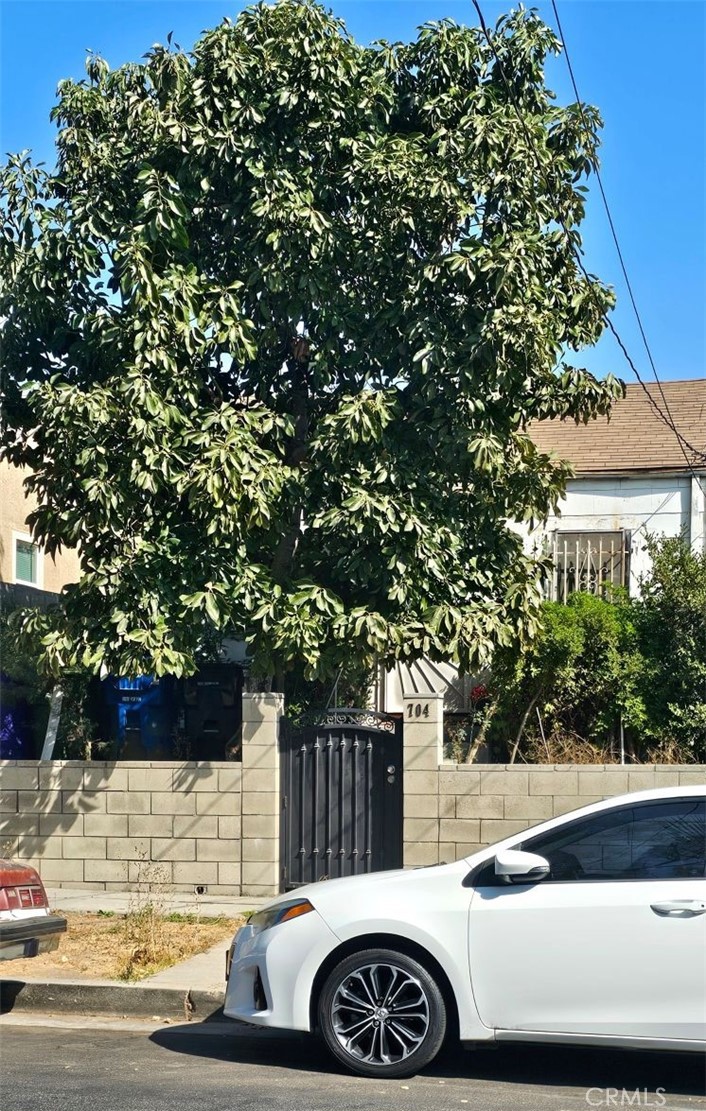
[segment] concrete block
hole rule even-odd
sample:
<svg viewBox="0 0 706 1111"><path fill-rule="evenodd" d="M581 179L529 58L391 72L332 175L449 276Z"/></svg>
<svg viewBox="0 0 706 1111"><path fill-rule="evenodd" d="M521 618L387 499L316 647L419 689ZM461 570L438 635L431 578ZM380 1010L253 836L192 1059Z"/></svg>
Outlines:
<svg viewBox="0 0 706 1111"><path fill-rule="evenodd" d="M42 791L36 790L28 791L18 790L17 795L17 804L20 812L39 813L43 814L56 813L61 813L62 807L62 791Z"/></svg>
<svg viewBox="0 0 706 1111"><path fill-rule="evenodd" d="M67 814L106 813L108 792L88 792L81 789L76 791L62 791L62 811Z"/></svg>
<svg viewBox="0 0 706 1111"><path fill-rule="evenodd" d="M584 768L578 771L579 792L582 795L600 795L608 797L626 793L628 789L628 770L619 766L614 768L608 768L602 771L590 772ZM561 791L554 792L560 794L570 794L571 791Z"/></svg>
<svg viewBox="0 0 706 1111"><path fill-rule="evenodd" d="M173 791L180 793L215 792L218 788L218 769L211 764L207 763L197 765L193 768L175 772L173 776Z"/></svg>
<svg viewBox="0 0 706 1111"><path fill-rule="evenodd" d="M236 862L240 862L240 844L214 839L196 839L196 861Z"/></svg>
<svg viewBox="0 0 706 1111"><path fill-rule="evenodd" d="M276 819L274 815L243 815L242 819L241 834L243 840L253 838L273 838L275 835L276 823Z"/></svg>
<svg viewBox="0 0 706 1111"><path fill-rule="evenodd" d="M196 813L196 795L176 792L152 792L151 797L151 813L166 815L192 815Z"/></svg>
<svg viewBox="0 0 706 1111"><path fill-rule="evenodd" d="M523 795L528 793L528 772L506 766L497 770L485 770L480 773L480 790L482 794L497 795Z"/></svg>
<svg viewBox="0 0 706 1111"><path fill-rule="evenodd" d="M243 864L247 861L251 863L270 862L276 862L279 858L279 838L269 837L271 838L250 838L241 840L241 857Z"/></svg>
<svg viewBox="0 0 706 1111"><path fill-rule="evenodd" d="M482 819L480 825L480 837L475 839L470 837L466 840L477 840L484 846L491 845L527 828L529 823L521 820L504 820Z"/></svg>
<svg viewBox="0 0 706 1111"><path fill-rule="evenodd" d="M440 773L437 771L410 771L405 773L404 778L404 789L405 795L435 795L439 793L439 785Z"/></svg>
<svg viewBox="0 0 706 1111"><path fill-rule="evenodd" d="M280 788L279 777L275 774L274 770L253 768L245 766L243 771L242 786L243 793L272 791L278 793Z"/></svg>
<svg viewBox="0 0 706 1111"><path fill-rule="evenodd" d="M86 814L83 818L83 831L86 836L108 837L115 838L126 837L128 833L128 815Z"/></svg>
<svg viewBox="0 0 706 1111"><path fill-rule="evenodd" d="M3 837L24 836L35 836L39 835L39 829L40 819L39 815L29 815L10 814L0 817L0 842Z"/></svg>
<svg viewBox="0 0 706 1111"><path fill-rule="evenodd" d="M241 869L243 893L253 893L253 886L264 888L266 893L270 890L272 894L278 893L279 885L279 865L274 862L243 861Z"/></svg>
<svg viewBox="0 0 706 1111"><path fill-rule="evenodd" d="M150 838L119 838L107 840L107 859L130 860L143 864L149 864L150 858Z"/></svg>
<svg viewBox="0 0 706 1111"><path fill-rule="evenodd" d="M219 819L215 816L179 816L173 818L173 837L178 838L184 837L203 838L217 838L219 834Z"/></svg>
<svg viewBox="0 0 706 1111"><path fill-rule="evenodd" d="M631 792L636 791L653 789L656 785L655 780L655 769L652 767L648 769L641 769L636 771L628 770L628 790Z"/></svg>
<svg viewBox="0 0 706 1111"><path fill-rule="evenodd" d="M508 796L504 796L504 817L508 819L530 819L536 821L549 818L553 816L552 796Z"/></svg>
<svg viewBox="0 0 706 1111"><path fill-rule="evenodd" d="M39 835L43 837L60 835L65 837L84 836L84 816L80 814L67 814L61 815L55 814L43 815L39 816Z"/></svg>
<svg viewBox="0 0 706 1111"><path fill-rule="evenodd" d="M16 790L9 791L3 789L0 793L0 813L6 813L15 814L18 810L18 794Z"/></svg>
<svg viewBox="0 0 706 1111"><path fill-rule="evenodd" d="M269 792L250 792L242 796L242 814L271 814L276 815L280 813L281 807L281 798L279 793ZM231 796L234 802L240 803L236 796ZM237 815L241 810L235 809L233 813Z"/></svg>
<svg viewBox="0 0 706 1111"><path fill-rule="evenodd" d="M481 777L479 771L470 769L466 770L439 770L439 794L442 796L450 794L456 795L477 794L481 789Z"/></svg>
<svg viewBox="0 0 706 1111"><path fill-rule="evenodd" d="M451 794L446 795L440 795L438 800L439 808L439 817L444 818L452 818L456 817L457 809L457 796ZM466 798L471 796L458 796L461 798ZM407 800L407 796L405 796L405 805ZM472 796L474 799L480 796Z"/></svg>
<svg viewBox="0 0 706 1111"><path fill-rule="evenodd" d="M257 744L253 743L243 749L243 757L242 770L246 771L254 769L260 769L272 772L279 768L279 753L275 744Z"/></svg>
<svg viewBox="0 0 706 1111"><path fill-rule="evenodd" d="M439 844L432 842L422 844L416 843L404 844L404 867L420 867L437 864L439 861Z"/></svg>
<svg viewBox="0 0 706 1111"><path fill-rule="evenodd" d="M435 817L433 818L405 818L403 824L403 836L405 842L427 842L431 841L438 842L439 838L439 819Z"/></svg>
<svg viewBox="0 0 706 1111"><path fill-rule="evenodd" d="M405 740L404 757L404 769L405 775L413 772L436 771L439 766L439 761L438 754L433 750L429 748L408 748Z"/></svg>
<svg viewBox="0 0 706 1111"><path fill-rule="evenodd" d="M128 862L119 860L86 860L84 866L84 876L86 881L93 882L125 884L128 880Z"/></svg>
<svg viewBox="0 0 706 1111"><path fill-rule="evenodd" d="M438 851L439 863L453 863L457 859L456 846L455 842L440 842L438 845Z"/></svg>
<svg viewBox="0 0 706 1111"><path fill-rule="evenodd" d="M160 768L144 767L140 769L128 769L128 791L149 792L156 791L163 792L172 790L173 772L172 768Z"/></svg>
<svg viewBox="0 0 706 1111"><path fill-rule="evenodd" d="M45 859L38 863L38 869L45 885L51 886L56 883L68 883L84 881L84 864L82 860L74 859L67 860L63 859Z"/></svg>
<svg viewBox="0 0 706 1111"><path fill-rule="evenodd" d="M404 803L404 815L405 819L418 818L438 817L439 813L439 798L435 795L428 796L418 795L405 796Z"/></svg>
<svg viewBox="0 0 706 1111"><path fill-rule="evenodd" d="M533 771L529 773L529 795L563 795L578 794L578 773L574 771L560 771L549 770L545 771ZM595 790L586 793L595 794ZM577 806L581 801L577 800Z"/></svg>
<svg viewBox="0 0 706 1111"><path fill-rule="evenodd" d="M168 860L173 861L194 861L196 857L196 843L194 838L166 839L153 838L151 842L151 860L156 861Z"/></svg>
<svg viewBox="0 0 706 1111"><path fill-rule="evenodd" d="M89 791L107 790L112 791L128 791L128 769L123 765L118 765L114 763L95 763L85 769L83 775L83 789Z"/></svg>
<svg viewBox="0 0 706 1111"><path fill-rule="evenodd" d="M583 795L579 796L573 795L567 796L553 796L553 816L558 816L602 800L603 796L599 795L593 796Z"/></svg>
<svg viewBox="0 0 706 1111"><path fill-rule="evenodd" d="M512 798L512 796L490 795L477 794L477 795L460 796L456 798L455 817L468 819L489 818L502 818L504 814L504 800Z"/></svg>
<svg viewBox="0 0 706 1111"><path fill-rule="evenodd" d="M83 786L83 767L68 767L47 762L42 762L38 767L38 785L40 789L75 791L81 790Z"/></svg>
<svg viewBox="0 0 706 1111"><path fill-rule="evenodd" d="M64 859L105 859L107 854L106 847L106 838L100 837L87 837L70 837L62 838Z"/></svg>
<svg viewBox="0 0 706 1111"><path fill-rule="evenodd" d="M242 722L257 725L268 724L271 728L276 729L279 718L284 715L284 696L276 693L249 693L242 696Z"/></svg>
<svg viewBox="0 0 706 1111"><path fill-rule="evenodd" d="M706 785L706 769L702 768L693 768L695 769L680 770L679 775L679 785L697 785L702 786Z"/></svg>
<svg viewBox="0 0 706 1111"><path fill-rule="evenodd" d="M439 824L439 839L443 842L470 842L477 843L480 839L481 824L479 820L461 819L442 819Z"/></svg>
<svg viewBox="0 0 706 1111"><path fill-rule="evenodd" d="M239 888L241 881L241 868L240 863L228 862L218 862L218 881L219 885L232 885Z"/></svg>
<svg viewBox="0 0 706 1111"><path fill-rule="evenodd" d="M107 795L106 800L107 812L117 814L150 814L150 794L146 792L111 791Z"/></svg>
<svg viewBox="0 0 706 1111"><path fill-rule="evenodd" d="M4 790L12 791L17 790L31 791L35 792L40 788L38 766L30 767L18 766L14 764L4 764L0 769L0 782Z"/></svg>
<svg viewBox="0 0 706 1111"><path fill-rule="evenodd" d="M222 839L233 840L240 840L241 836L241 818L238 816L233 817L223 816L217 817L218 829L217 836Z"/></svg>
<svg viewBox="0 0 706 1111"><path fill-rule="evenodd" d="M19 838L18 853L21 859L31 858L44 859L61 859L63 838L45 838L29 836L23 836ZM81 839L70 839L73 841Z"/></svg>
<svg viewBox="0 0 706 1111"><path fill-rule="evenodd" d="M655 767L654 780L654 788L665 787L679 786L679 768L660 767L659 765Z"/></svg>
<svg viewBox="0 0 706 1111"><path fill-rule="evenodd" d="M199 815L229 815L233 816L239 812L241 801L239 795L227 793L223 794L208 793L200 793L196 796L196 810Z"/></svg>
<svg viewBox="0 0 706 1111"><path fill-rule="evenodd" d="M456 843L455 848L455 859L458 860L469 857L480 851L484 846L479 843Z"/></svg>
<svg viewBox="0 0 706 1111"><path fill-rule="evenodd" d="M240 792L242 788L242 768L240 764L234 764L231 768L224 770L219 770L218 775L218 792Z"/></svg>
<svg viewBox="0 0 706 1111"><path fill-rule="evenodd" d="M135 814L131 814L127 817L128 825L128 833L130 837L172 838L174 834L173 825L175 819L170 815Z"/></svg>

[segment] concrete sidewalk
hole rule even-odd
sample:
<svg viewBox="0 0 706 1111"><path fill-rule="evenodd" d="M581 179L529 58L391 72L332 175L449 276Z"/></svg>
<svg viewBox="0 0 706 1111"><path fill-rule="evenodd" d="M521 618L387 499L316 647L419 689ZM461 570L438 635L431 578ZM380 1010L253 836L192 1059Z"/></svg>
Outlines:
<svg viewBox="0 0 706 1111"><path fill-rule="evenodd" d="M223 941L207 951L137 983L123 984L114 981L64 980L51 982L35 980L17 981L12 979L12 962L4 962L0 991L3 1012L29 1010L50 1013L69 1011L74 1013L162 1018L166 1021L202 1021L220 1010L225 989L225 961L228 942ZM265 904L267 899L252 897L195 896L190 893L160 893L159 902L166 913L174 912L210 917L222 916L235 917L252 911ZM50 906L55 911L126 913L136 905L136 893L93 891L65 888L46 888Z"/></svg>

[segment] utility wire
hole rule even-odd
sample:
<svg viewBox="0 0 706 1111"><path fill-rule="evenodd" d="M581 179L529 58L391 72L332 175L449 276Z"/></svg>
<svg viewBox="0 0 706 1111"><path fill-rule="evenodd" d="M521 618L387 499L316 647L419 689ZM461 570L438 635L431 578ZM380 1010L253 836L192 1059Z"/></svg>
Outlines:
<svg viewBox="0 0 706 1111"><path fill-rule="evenodd" d="M573 251L576 262L587 283L588 287L604 321L616 340L626 360L657 416L675 435L690 472L703 491L701 484L685 448L688 447L695 457L700 457L706 460L706 453L693 447L679 432L672 418L662 411L644 382L613 322L604 310L597 298L592 277L587 271L580 253L559 210L559 206L544 172L533 140L508 81L501 61L489 32L479 1L471 0L479 18L482 32L495 58L502 81L510 103L514 109L524 133L529 149L533 155L544 185L551 197L557 210L557 219L561 226Z"/></svg>
<svg viewBox="0 0 706 1111"><path fill-rule="evenodd" d="M677 430L663 387L658 375L655 363L638 308L629 276L599 169L595 168L595 173L604 208L629 297L648 359L668 417L668 421L679 440L682 451L689 462L684 451L686 445L696 456L704 453L690 445ZM563 51L580 115L584 125L589 131L589 125L584 112L583 102L580 96L566 39L561 22L556 0L550 0L563 47ZM612 328L614 336L619 340L616 331ZM642 388L646 389L645 385L641 382Z"/></svg>

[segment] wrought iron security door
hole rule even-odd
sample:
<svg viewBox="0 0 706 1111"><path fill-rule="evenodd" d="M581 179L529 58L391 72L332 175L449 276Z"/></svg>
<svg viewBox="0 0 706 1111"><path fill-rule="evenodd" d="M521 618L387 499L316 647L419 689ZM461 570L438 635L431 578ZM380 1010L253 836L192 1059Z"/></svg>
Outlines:
<svg viewBox="0 0 706 1111"><path fill-rule="evenodd" d="M365 710L335 709L322 714L316 723L294 726L283 720L280 741L282 794L281 833L282 889L287 890L309 882L402 867L402 722L393 717Z"/></svg>

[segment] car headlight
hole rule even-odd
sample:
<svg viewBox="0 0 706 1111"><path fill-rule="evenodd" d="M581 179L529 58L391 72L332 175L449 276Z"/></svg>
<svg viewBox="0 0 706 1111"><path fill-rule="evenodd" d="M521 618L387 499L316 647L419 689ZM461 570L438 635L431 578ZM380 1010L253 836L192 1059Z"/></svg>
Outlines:
<svg viewBox="0 0 706 1111"><path fill-rule="evenodd" d="M265 908L253 914L249 919L246 926L251 937L282 923L297 918L314 910L312 904L306 899L296 899Z"/></svg>

